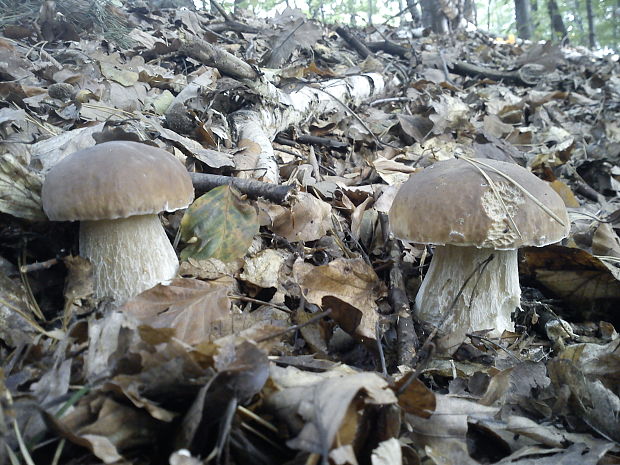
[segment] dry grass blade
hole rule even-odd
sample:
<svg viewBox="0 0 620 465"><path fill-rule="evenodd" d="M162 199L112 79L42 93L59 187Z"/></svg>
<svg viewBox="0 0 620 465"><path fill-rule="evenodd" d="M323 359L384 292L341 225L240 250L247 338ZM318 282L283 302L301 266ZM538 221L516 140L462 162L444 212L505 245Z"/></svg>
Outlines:
<svg viewBox="0 0 620 465"><path fill-rule="evenodd" d="M58 465L61 456L66 442L66 439L63 438L59 443L55 451L55 452L51 465Z"/></svg>
<svg viewBox="0 0 620 465"><path fill-rule="evenodd" d="M8 445L9 444L5 444L7 451L7 453L11 462L11 465L21 465L19 459Z"/></svg>
<svg viewBox="0 0 620 465"><path fill-rule="evenodd" d="M26 273L24 273L21 269L24 263L24 260L21 256L18 260L18 264L20 271L20 278L25 289L28 300L28 304L29 309L35 317L36 316L40 320L45 321L45 318L35 298Z"/></svg>
<svg viewBox="0 0 620 465"><path fill-rule="evenodd" d="M468 157L462 157L460 158L469 163L473 166L480 171L480 173L484 176L495 196L497 198L510 221L512 227L519 237L522 237L520 232L513 218L505 204L495 184L491 178L480 167L475 164L475 160Z"/></svg>
<svg viewBox="0 0 620 465"><path fill-rule="evenodd" d="M267 429L271 431L276 434L278 433L278 428L273 425L256 414L250 410L242 406L238 406L238 411L242 414L258 423Z"/></svg>
<svg viewBox="0 0 620 465"><path fill-rule="evenodd" d="M51 338L55 339L59 339L59 337L52 333L48 332L44 329L35 321L29 315L24 312L19 308L4 300L0 298L0 304L14 311L20 315L29 324L38 332Z"/></svg>
<svg viewBox="0 0 620 465"><path fill-rule="evenodd" d="M483 166L491 170L500 175L506 179L519 189L531 200L556 221L563 226L566 226L565 222L560 218L556 214L543 204L531 194L523 187L517 182L507 175L501 171L479 160L464 156L458 158L460 158L472 163L478 164Z"/></svg>
<svg viewBox="0 0 620 465"><path fill-rule="evenodd" d="M13 421L16 438L18 442L20 450L24 459L25 463L28 465L35 465L24 442L16 420Z"/></svg>

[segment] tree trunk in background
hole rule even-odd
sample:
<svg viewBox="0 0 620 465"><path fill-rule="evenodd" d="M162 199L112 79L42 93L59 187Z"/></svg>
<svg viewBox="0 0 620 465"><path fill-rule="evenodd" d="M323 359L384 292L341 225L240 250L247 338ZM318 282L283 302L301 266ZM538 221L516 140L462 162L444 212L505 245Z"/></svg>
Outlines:
<svg viewBox="0 0 620 465"><path fill-rule="evenodd" d="M372 25L372 18L374 6L373 0L369 0L367 1L368 15L368 24L371 25Z"/></svg>
<svg viewBox="0 0 620 465"><path fill-rule="evenodd" d="M613 12L614 23L613 34L614 39L616 44L618 43L620 24L620 0L617 0L616 7Z"/></svg>
<svg viewBox="0 0 620 465"><path fill-rule="evenodd" d="M529 0L514 0L515 6L515 15L517 30L518 37L522 39L530 39L533 33L532 29L531 14L530 4Z"/></svg>
<svg viewBox="0 0 620 465"><path fill-rule="evenodd" d="M490 25L491 11L491 7L492 1L490 0L487 3L487 31L490 31Z"/></svg>
<svg viewBox="0 0 620 465"><path fill-rule="evenodd" d="M357 25L357 16L356 11L353 0L347 0L347 11L350 16L349 25L350 27L355 28Z"/></svg>
<svg viewBox="0 0 620 465"><path fill-rule="evenodd" d="M420 13L417 7L417 3L413 0L406 0L407 6L410 14L412 18L412 22L417 25L421 24L421 18Z"/></svg>
<svg viewBox="0 0 620 465"><path fill-rule="evenodd" d="M581 4L581 0L573 0L574 5L573 20L574 24L575 24L574 28L578 31L578 35L580 43L585 43L586 33L584 25L583 17L581 13L582 11Z"/></svg>
<svg viewBox="0 0 620 465"><path fill-rule="evenodd" d="M467 21L471 23L476 24L477 20L476 19L477 14L476 13L476 6L474 0L464 0L463 3L461 13L462 17Z"/></svg>
<svg viewBox="0 0 620 465"><path fill-rule="evenodd" d="M588 26L588 32L589 48L595 48L596 43L594 25L592 5L592 0L586 0L586 6Z"/></svg>
<svg viewBox="0 0 620 465"><path fill-rule="evenodd" d="M449 28L448 19L442 11L437 0L420 0L420 4L422 11L422 23L424 27L428 27L434 32L440 34L445 34L449 32Z"/></svg>
<svg viewBox="0 0 620 465"><path fill-rule="evenodd" d="M475 8L475 4L473 0L420 0L419 2L422 12L422 25L429 28L434 32L440 34L445 34L464 25L466 20L470 22L474 22Z"/></svg>
<svg viewBox="0 0 620 465"><path fill-rule="evenodd" d="M531 15L531 22L533 30L533 33L537 33L535 32L538 31L539 21L540 23L539 15L538 0L529 0L532 14Z"/></svg>
<svg viewBox="0 0 620 465"><path fill-rule="evenodd" d="M553 33L561 38L561 40L567 41L567 31L565 26L556 0L547 0L547 5L551 23Z"/></svg>

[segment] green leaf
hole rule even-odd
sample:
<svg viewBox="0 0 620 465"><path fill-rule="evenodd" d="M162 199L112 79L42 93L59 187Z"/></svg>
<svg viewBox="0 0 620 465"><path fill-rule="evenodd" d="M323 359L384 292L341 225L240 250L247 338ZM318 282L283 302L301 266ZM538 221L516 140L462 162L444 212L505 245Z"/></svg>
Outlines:
<svg viewBox="0 0 620 465"><path fill-rule="evenodd" d="M217 187L195 200L186 212L181 222L181 239L189 244L181 253L181 260L192 258L199 260L210 258L216 258L225 262L229 262L243 256L251 244L253 238L260 228L256 208L241 198L241 194L235 189L226 185Z"/></svg>

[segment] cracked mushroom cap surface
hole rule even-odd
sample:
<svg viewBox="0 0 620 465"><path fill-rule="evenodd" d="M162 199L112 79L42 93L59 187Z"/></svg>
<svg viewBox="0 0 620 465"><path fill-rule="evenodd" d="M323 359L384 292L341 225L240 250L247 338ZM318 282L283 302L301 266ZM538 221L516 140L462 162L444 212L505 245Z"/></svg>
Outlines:
<svg viewBox="0 0 620 465"><path fill-rule="evenodd" d="M43 209L50 220L57 221L73 221L96 220L124 218L137 215L153 214L163 211L174 211L185 207L193 200L194 192L191 178L184 165L171 154L162 149L145 144L129 141L110 141L77 151L65 157L47 173L42 190Z"/></svg>
<svg viewBox="0 0 620 465"><path fill-rule="evenodd" d="M413 175L402 185L395 198L389 213L392 230L397 237L423 244L470 246L507 250L528 246L542 246L559 241L568 235L570 228L569 218L563 200L548 184L519 165L488 159L476 159L472 162L462 159L452 159L438 162ZM492 180L493 189L481 170ZM546 207L552 214L545 211L537 202ZM523 189L533 197L536 201L524 194Z"/></svg>

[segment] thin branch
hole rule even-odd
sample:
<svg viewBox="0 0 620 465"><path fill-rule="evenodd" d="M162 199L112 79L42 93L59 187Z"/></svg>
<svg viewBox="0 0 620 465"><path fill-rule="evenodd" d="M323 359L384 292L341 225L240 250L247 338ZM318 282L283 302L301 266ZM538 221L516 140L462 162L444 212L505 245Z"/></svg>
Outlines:
<svg viewBox="0 0 620 465"><path fill-rule="evenodd" d="M226 176L201 173L190 173L195 189L200 192L206 192L216 187L224 185L230 185L252 198L257 198L261 197L278 204L284 203L295 186L288 185L277 185L250 179L245 179Z"/></svg>

